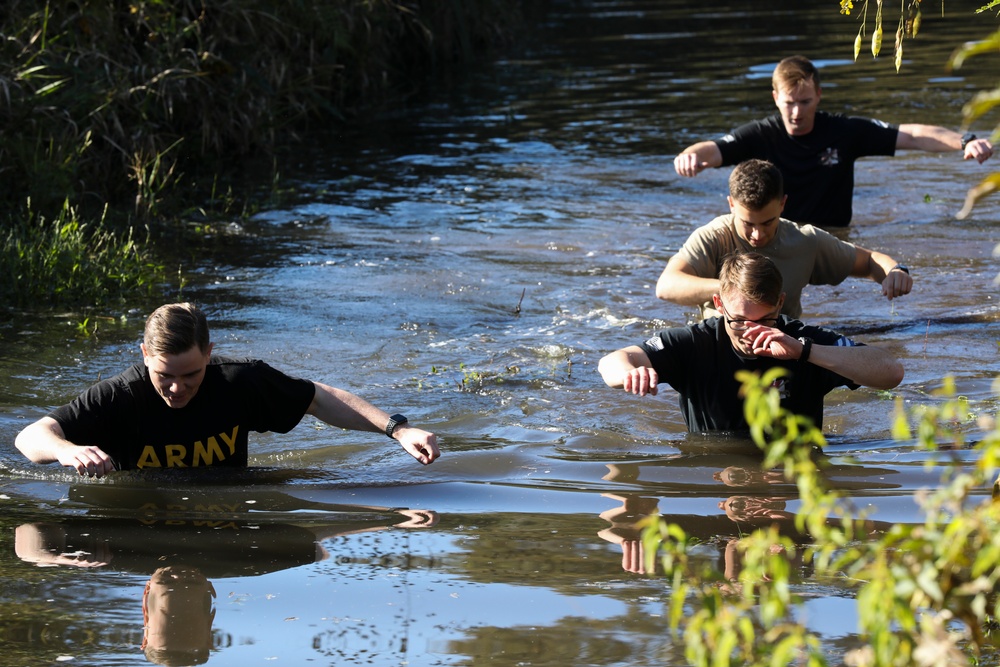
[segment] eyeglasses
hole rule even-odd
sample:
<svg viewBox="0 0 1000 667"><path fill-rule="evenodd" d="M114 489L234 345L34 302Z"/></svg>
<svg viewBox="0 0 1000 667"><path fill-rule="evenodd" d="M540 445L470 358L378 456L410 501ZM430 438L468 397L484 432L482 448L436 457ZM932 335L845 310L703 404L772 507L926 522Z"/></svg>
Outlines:
<svg viewBox="0 0 1000 667"><path fill-rule="evenodd" d="M776 317L769 317L756 320L744 319L730 319L724 306L720 307L726 322L733 331L747 331L751 326L758 325L770 327L776 327L780 319Z"/></svg>

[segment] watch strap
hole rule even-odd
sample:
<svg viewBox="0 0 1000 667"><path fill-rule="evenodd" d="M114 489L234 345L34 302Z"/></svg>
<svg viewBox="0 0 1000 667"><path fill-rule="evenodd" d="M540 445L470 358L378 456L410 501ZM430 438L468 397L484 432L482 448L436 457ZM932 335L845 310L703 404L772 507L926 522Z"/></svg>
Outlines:
<svg viewBox="0 0 1000 667"><path fill-rule="evenodd" d="M798 361L802 363L807 362L810 354L813 341L811 338L805 337L801 337L797 339L803 344L803 348Z"/></svg>
<svg viewBox="0 0 1000 667"><path fill-rule="evenodd" d="M397 427L408 422L408 418L401 414L392 414L385 428L385 433L389 438L393 438L393 433Z"/></svg>

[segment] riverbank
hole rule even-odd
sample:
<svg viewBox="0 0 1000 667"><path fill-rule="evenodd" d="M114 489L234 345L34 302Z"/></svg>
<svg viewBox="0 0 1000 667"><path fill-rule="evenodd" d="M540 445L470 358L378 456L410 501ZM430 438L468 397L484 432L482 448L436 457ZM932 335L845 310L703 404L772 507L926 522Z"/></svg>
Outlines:
<svg viewBox="0 0 1000 667"><path fill-rule="evenodd" d="M0 295L11 305L97 304L113 290L33 289L33 284L59 283L61 274L38 274L25 256L52 253L99 266L90 254L98 240L118 246L115 254L137 257L137 267L148 267L145 283L162 281L155 245L137 242L137 230L150 221L162 223L194 209L202 216L242 214L248 205L223 175L236 161L267 158L276 148L300 141L311 129L347 122L415 95L429 77L447 77L492 54L510 40L520 15L518 0L478 0L460 3L405 3L383 0L330 3L302 0L275 5L265 0L229 0L208 5L192 0L130 3L127 11L111 0L84 4L61 0L42 4L14 0L0 19L0 84L6 104L0 108L0 157L6 186L0 198ZM54 248L50 239L68 226L86 231L78 248Z"/></svg>

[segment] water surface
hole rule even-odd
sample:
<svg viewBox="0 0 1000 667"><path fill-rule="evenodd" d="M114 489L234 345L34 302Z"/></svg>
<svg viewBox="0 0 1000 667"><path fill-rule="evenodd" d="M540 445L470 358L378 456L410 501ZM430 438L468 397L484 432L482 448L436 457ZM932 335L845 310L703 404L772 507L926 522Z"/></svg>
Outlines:
<svg viewBox="0 0 1000 667"><path fill-rule="evenodd" d="M231 225L181 268L187 282L177 297L197 300L209 311L218 353L259 357L293 374L343 387L440 434L443 457L424 469L382 436L337 431L307 419L288 435L261 435L251 441L252 472L236 475L117 475L95 482L24 462L12 448L17 431L93 383L137 361L144 312L113 314L92 337L76 335L80 314L22 315L0 325L0 435L9 445L0 457L3 584L0 611L7 664L148 665L143 649L143 593L156 570L191 568L204 577L181 585L190 641L209 645L209 665L286 664L463 665L684 665L683 648L664 630L669 588L663 579L631 573L636 519L657 510L701 538L698 557L724 568L734 539L761 524L786 521L798 504L793 486L764 471L745 444L686 435L673 392L642 400L604 387L595 368L602 354L694 318L693 310L655 300L652 288L665 263L695 227L725 212L727 168L681 180L671 160L684 146L771 111L768 76L777 59L801 51L823 64L824 109L958 127L961 106L977 89L994 85L995 62L971 60L964 72L946 73L942 65L957 42L984 35L994 25L950 9L945 19L930 11L899 75L888 58L850 60L856 24L827 1L743 3L738 10L696 9L676 1L611 0L587 3L550 2L520 49L469 80L355 129L318 133L280 163L287 204ZM894 396L914 405L929 403L949 374L977 414L994 412L998 354L996 233L1000 200L988 201L966 221L953 219L968 188L989 170L948 155L908 154L859 162L851 241L887 252L912 268L914 293L889 304L868 280L806 289L804 318L890 349L904 360L907 378L895 392L839 391L827 397L830 477L881 523L919 520L911 493L938 481L926 453L889 437ZM811 626L838 657L856 633L852 592L799 571Z"/></svg>

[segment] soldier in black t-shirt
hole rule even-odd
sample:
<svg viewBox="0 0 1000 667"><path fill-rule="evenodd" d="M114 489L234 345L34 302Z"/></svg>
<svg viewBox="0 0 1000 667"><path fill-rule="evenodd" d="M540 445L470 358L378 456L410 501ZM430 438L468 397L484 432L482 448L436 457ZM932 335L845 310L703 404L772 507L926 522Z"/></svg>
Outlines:
<svg viewBox="0 0 1000 667"><path fill-rule="evenodd" d="M74 400L24 429L16 438L16 447L35 463L57 463L77 470L79 474L99 477L116 469L217 466L247 466L248 431L288 433L306 413L338 428L386 433L422 464L429 464L439 456L435 434L410 426L402 415L391 415L349 392L316 382L290 377L257 360L213 357L206 316L191 303L162 305L147 320L142 346L143 363L95 385Z"/></svg>
<svg viewBox="0 0 1000 667"><path fill-rule="evenodd" d="M735 372L742 369L762 372L779 365L790 372L778 381L782 405L792 413L808 416L821 428L824 396L836 386L890 388L897 386L903 379L903 366L886 350L863 346L837 333L779 315L784 299L781 274L770 259L756 252L732 254L724 261L719 275L720 291L712 299L721 316L691 326L664 330L642 344L618 350L602 358L598 368L607 385L640 395L657 394L657 384L667 381L680 395L680 406L689 431L747 431Z"/></svg>
<svg viewBox="0 0 1000 667"><path fill-rule="evenodd" d="M819 74L813 63L803 56L792 56L781 61L774 70L772 95L779 112L771 117L745 124L718 140L698 142L682 151L674 160L676 173L692 178L706 168L734 165L751 158L765 159L777 165L784 176L788 198L783 217L798 223L829 227L844 227L851 223L855 160L867 156L892 156L899 148L937 152L961 150L965 159L976 159L980 164L992 156L994 146L987 140L935 126L919 124L901 124L897 128L881 121L816 111L821 97Z"/></svg>

